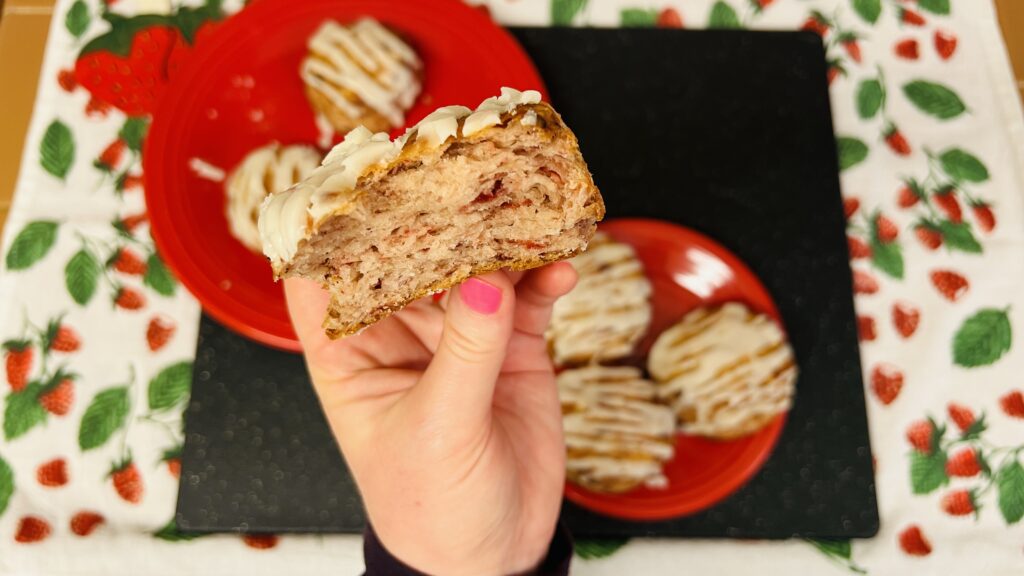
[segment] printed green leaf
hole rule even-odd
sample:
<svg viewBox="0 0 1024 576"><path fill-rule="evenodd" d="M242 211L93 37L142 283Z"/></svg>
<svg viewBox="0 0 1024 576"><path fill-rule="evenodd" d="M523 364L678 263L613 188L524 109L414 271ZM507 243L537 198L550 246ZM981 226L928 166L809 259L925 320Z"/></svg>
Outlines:
<svg viewBox="0 0 1024 576"><path fill-rule="evenodd" d="M87 5L84 0L75 0L65 17L65 26L69 33L76 38L80 38L88 27L91 20L91 16Z"/></svg>
<svg viewBox="0 0 1024 576"><path fill-rule="evenodd" d="M620 25L623 27L652 27L656 25L658 15L658 11L654 9L645 9L630 8L621 10L620 15Z"/></svg>
<svg viewBox="0 0 1024 576"><path fill-rule="evenodd" d="M630 539L577 539L574 544L575 554L581 558L586 559L595 559L608 557L613 554L625 545Z"/></svg>
<svg viewBox="0 0 1024 576"><path fill-rule="evenodd" d="M894 242L886 244L881 243L877 238L877 234L875 234L870 243L872 251L872 264L879 270L896 279L902 279L904 276L904 261L900 245Z"/></svg>
<svg viewBox="0 0 1024 576"><path fill-rule="evenodd" d="M918 80L907 83L903 87L904 94L922 112L942 120L946 120L957 117L965 111L966 107L958 95L946 86L939 84L922 80Z"/></svg>
<svg viewBox="0 0 1024 576"><path fill-rule="evenodd" d="M915 451L911 454L910 478L913 494L928 494L949 483L949 479L946 473L945 468L947 458L945 453L937 449L933 454L925 454Z"/></svg>
<svg viewBox="0 0 1024 576"><path fill-rule="evenodd" d="M149 120L142 117L129 117L125 122L119 132L119 136L130 150L137 152L141 151L144 139L148 131L149 125Z"/></svg>
<svg viewBox="0 0 1024 576"><path fill-rule="evenodd" d="M730 5L723 1L719 0L713 6L710 13L708 23L708 28L728 29L743 28L736 11Z"/></svg>
<svg viewBox="0 0 1024 576"><path fill-rule="evenodd" d="M155 538L171 542L188 541L202 536L202 534L188 533L183 532L178 528L173 517L169 522L160 529L154 532L153 535Z"/></svg>
<svg viewBox="0 0 1024 576"><path fill-rule="evenodd" d="M177 282L158 254L152 253L147 260L147 269L143 279L144 284L163 296L172 296L176 288Z"/></svg>
<svg viewBox="0 0 1024 576"><path fill-rule="evenodd" d="M10 441L23 435L39 424L45 421L47 413L38 401L38 397L43 387L39 382L31 382L23 389L17 392L13 392L6 397L5 404L3 428L5 440Z"/></svg>
<svg viewBox="0 0 1024 576"><path fill-rule="evenodd" d="M575 17L584 7L587 3L587 0L551 0L551 20L553 25L564 26L570 25Z"/></svg>
<svg viewBox="0 0 1024 576"><path fill-rule="evenodd" d="M998 506L1006 523L1011 525L1017 523L1024 515L1024 467L1015 459L1006 463L999 471L996 479L998 487ZM0 503L0 511L2 511L2 503Z"/></svg>
<svg viewBox="0 0 1024 576"><path fill-rule="evenodd" d="M0 517L2 517L8 505L14 489L14 478L13 471L4 459L0 456Z"/></svg>
<svg viewBox="0 0 1024 576"><path fill-rule="evenodd" d="M130 409L129 391L128 387L114 387L99 392L93 399L87 408L82 418L78 436L78 442L81 449L87 451L101 446L106 443L115 432L124 426Z"/></svg>
<svg viewBox="0 0 1024 576"><path fill-rule="evenodd" d="M850 540L823 540L809 539L808 541L822 552L828 556L838 558L845 560L850 560L852 553L852 548Z"/></svg>
<svg viewBox="0 0 1024 576"><path fill-rule="evenodd" d="M28 268L46 256L55 242L57 233L58 223L53 221L44 221L40 220L28 223L14 239L6 257L6 267L11 270L22 270Z"/></svg>
<svg viewBox="0 0 1024 576"><path fill-rule="evenodd" d="M148 393L149 410L160 411L171 409L187 398L191 387L192 373L192 362L184 361L172 365L164 369L149 382Z"/></svg>
<svg viewBox="0 0 1024 576"><path fill-rule="evenodd" d="M875 24L880 16L882 7L881 0L852 0L852 4L854 9L862 19L871 24Z"/></svg>
<svg viewBox="0 0 1024 576"><path fill-rule="evenodd" d="M90 301L96 290L101 271L100 265L90 251L84 248L76 253L68 262L64 270L65 282L68 293L77 304L84 306Z"/></svg>
<svg viewBox="0 0 1024 576"><path fill-rule="evenodd" d="M198 31L206 22L219 20L224 17L221 0L207 0L200 6L179 6L171 21L178 29L188 44L194 45Z"/></svg>
<svg viewBox="0 0 1024 576"><path fill-rule="evenodd" d="M983 246L976 239L971 230L970 225L964 222L956 223L946 220L939 223L939 228L946 246L952 251L960 251L970 253L983 253Z"/></svg>
<svg viewBox="0 0 1024 576"><path fill-rule="evenodd" d="M940 15L946 15L950 14L950 0L918 0L918 6L922 9Z"/></svg>
<svg viewBox="0 0 1024 576"><path fill-rule="evenodd" d="M954 336L953 345L953 358L956 365L969 368L988 365L998 361L1012 346L1012 328L1006 311L990 308L981 310L965 320Z"/></svg>
<svg viewBox="0 0 1024 576"><path fill-rule="evenodd" d="M881 83L878 79L866 79L859 84L856 96L858 114L863 119L868 119L872 118L877 114L881 107L884 99L884 90Z"/></svg>
<svg viewBox="0 0 1024 576"><path fill-rule="evenodd" d="M60 120L55 120L47 127L40 145L40 164L45 171L58 178L64 179L74 159L75 151L75 143L70 129Z"/></svg>
<svg viewBox="0 0 1024 576"><path fill-rule="evenodd" d="M940 155L939 159L944 171L952 178L958 181L965 181L977 183L989 180L989 172L984 164L975 156L961 149L955 148L947 150Z"/></svg>
<svg viewBox="0 0 1024 576"><path fill-rule="evenodd" d="M868 157L868 148L866 144L860 140L855 138L841 136L837 138L837 145L840 171L845 170L853 167L862 162Z"/></svg>

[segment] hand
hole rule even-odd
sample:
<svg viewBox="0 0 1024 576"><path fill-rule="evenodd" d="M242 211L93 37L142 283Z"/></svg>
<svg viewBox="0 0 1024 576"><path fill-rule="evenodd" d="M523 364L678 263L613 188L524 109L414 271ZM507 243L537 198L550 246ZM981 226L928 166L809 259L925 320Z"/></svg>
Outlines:
<svg viewBox="0 0 1024 576"><path fill-rule="evenodd" d="M425 297L357 335L331 342L320 329L329 296L313 282L291 278L285 284L291 317L304 348L307 364L327 419L357 483L373 527L387 550L412 568L432 574L510 574L531 570L544 557L556 526L564 480L565 453L555 379L543 337L555 300L572 289L577 276L569 263L559 263L525 273L493 273L473 279L450 291L439 304Z"/></svg>

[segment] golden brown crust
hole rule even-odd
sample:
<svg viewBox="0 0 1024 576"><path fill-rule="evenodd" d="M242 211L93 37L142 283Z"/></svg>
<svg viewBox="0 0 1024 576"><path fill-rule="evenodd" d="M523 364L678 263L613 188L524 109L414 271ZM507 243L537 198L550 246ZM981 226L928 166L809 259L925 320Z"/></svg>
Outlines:
<svg viewBox="0 0 1024 576"><path fill-rule="evenodd" d="M389 121L383 116L374 110L366 108L366 113L358 117L353 118L332 103L328 97L318 90L306 84L305 92L312 108L317 112L325 117L337 133L344 134L362 125L374 132L386 132L392 129ZM358 97L348 91L343 91L348 99L355 98L358 102Z"/></svg>

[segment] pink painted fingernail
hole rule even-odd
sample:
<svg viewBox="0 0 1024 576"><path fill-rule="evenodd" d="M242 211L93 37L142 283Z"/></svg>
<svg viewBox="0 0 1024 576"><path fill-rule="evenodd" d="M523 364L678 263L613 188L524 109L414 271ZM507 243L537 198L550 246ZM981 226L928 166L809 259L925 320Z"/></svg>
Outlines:
<svg viewBox="0 0 1024 576"><path fill-rule="evenodd" d="M490 315L494 313L500 308L502 297L502 292L500 288L483 281L476 278L472 278L462 284L459 291L462 301L473 310L481 314Z"/></svg>

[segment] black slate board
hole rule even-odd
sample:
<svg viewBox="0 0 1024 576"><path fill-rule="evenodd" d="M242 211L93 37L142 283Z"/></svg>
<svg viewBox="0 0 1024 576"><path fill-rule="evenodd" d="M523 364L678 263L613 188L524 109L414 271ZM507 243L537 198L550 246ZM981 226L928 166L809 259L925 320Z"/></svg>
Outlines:
<svg viewBox="0 0 1024 576"><path fill-rule="evenodd" d="M878 531L878 519L833 134L821 40L814 34L717 31L687 32L662 30L514 29L550 88L551 99L576 134L608 207L608 217L651 217L670 220L708 234L736 253L759 275L775 299L790 334L801 373L796 401L776 451L755 478L733 496L705 512L672 521L639 524L606 518L565 503L562 518L577 536L626 535L767 538L801 536L825 538L870 537ZM358 532L365 521L357 495L320 412L299 356L273 351L237 336L204 316L201 326L192 399L186 415L187 433L177 517L180 528L193 531Z"/></svg>

